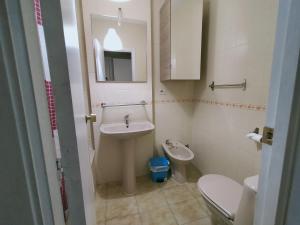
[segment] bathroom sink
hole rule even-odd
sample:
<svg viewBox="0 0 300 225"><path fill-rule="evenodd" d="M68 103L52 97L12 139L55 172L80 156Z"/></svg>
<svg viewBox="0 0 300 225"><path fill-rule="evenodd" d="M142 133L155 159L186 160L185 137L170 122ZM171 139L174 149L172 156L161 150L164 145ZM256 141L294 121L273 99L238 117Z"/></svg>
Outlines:
<svg viewBox="0 0 300 225"><path fill-rule="evenodd" d="M102 134L109 135L116 138L121 139L138 138L136 137L142 136L149 133L154 130L155 126L150 122L146 121L142 122L131 122L127 128L125 123L118 123L102 124L100 127L100 131Z"/></svg>
<svg viewBox="0 0 300 225"><path fill-rule="evenodd" d="M100 132L105 135L108 135L117 139L121 142L122 146L122 151L121 151L123 163L123 167L122 171L123 175L123 186L124 190L127 195L134 195L136 190L135 160L135 149L136 139L139 137L149 133L154 130L155 126L151 122L147 121L139 122L134 122L128 123L128 127L125 120L125 123L118 123L102 124L100 127ZM124 117L128 119L128 116Z"/></svg>

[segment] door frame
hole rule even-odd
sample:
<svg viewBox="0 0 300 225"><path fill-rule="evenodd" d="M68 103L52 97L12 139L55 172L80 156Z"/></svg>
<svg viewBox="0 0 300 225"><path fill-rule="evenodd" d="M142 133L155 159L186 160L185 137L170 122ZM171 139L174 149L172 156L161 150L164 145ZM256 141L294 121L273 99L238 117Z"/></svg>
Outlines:
<svg viewBox="0 0 300 225"><path fill-rule="evenodd" d="M289 128L287 142L287 147L284 161L282 174L281 185L279 195L277 211L276 216L276 225L298 225L300 220L300 216L299 212L300 204L299 199L300 201L300 117L299 119L300 111L300 59L299 57L298 65L294 96L292 109L291 114L291 122ZM272 164L271 164L271 166L277 166Z"/></svg>
<svg viewBox="0 0 300 225"><path fill-rule="evenodd" d="M64 219L57 175L54 143L52 137L44 79L41 52L38 43L38 33L35 25L34 2L30 0L5 0L0 2L0 15L1 19L0 28L0 71L1 77L0 88L1 92L0 101L0 117L1 125L0 129L1 149L2 155L0 161L1 180L2 184L0 187L1 199L0 203L1 207L0 221L6 224L31 224L36 225L47 224L64 225Z"/></svg>
<svg viewBox="0 0 300 225"><path fill-rule="evenodd" d="M299 188L299 171L300 158L299 154L300 142L300 124L299 120L300 104L300 64L299 60L300 30L299 24L300 18L300 4L298 0L280 0L278 23L274 56L273 70L269 102L276 108L268 107L268 113L277 110L274 118L267 122L268 126L276 125L273 147L263 146L263 160L267 153L271 158L262 168L265 174L260 177L260 184L256 212L255 225L271 225L296 224L299 214L296 200L300 197ZM40 60L39 69L42 70L41 58L29 58L38 55L30 54L26 51L35 40L32 36L26 39L25 18L30 14L34 15L33 4L28 0L23 5L17 0L8 0L0 2L7 7L1 7L0 13L6 12L8 32L2 34L11 41L10 50L0 44L1 54L10 52L15 55L6 62L2 56L0 59L13 70L5 77L15 85L8 87L12 94L10 100L12 105L17 106L13 109L14 123L19 129L19 136L13 140L25 145L21 148L23 156L24 170L27 174L28 193L31 200L30 205L34 210L32 214L33 224L62 224L53 220L53 207L60 207L61 203L51 200L50 188L54 185L49 183L49 171L44 160L48 160L41 149L49 149L51 142L47 148L44 144L50 140L42 139L43 134L50 131L50 125L40 123L47 118L41 116L41 110L45 111L46 104L38 105L37 94L41 94L41 99L47 102L46 97L41 88L36 86L36 77L32 77L32 59ZM68 74L66 55L65 50L60 7L59 1L42 0L42 6L45 17L49 22L45 28L45 32L49 42L55 43L55 49L49 48L49 60L52 65L51 70L57 68L58 72L53 81L54 85L68 85L66 78ZM70 210L77 215L78 221L85 221L82 196L82 191L77 179L81 182L78 158L70 163L70 168L66 168L66 176L70 176L77 181L75 185L79 186L75 192L70 192L69 197L80 200L75 202L70 201ZM62 96L63 107L72 108L71 94L68 88L66 93L61 90L57 92ZM74 119L70 110L69 129L75 132ZM75 134L73 143L63 143L65 148L70 150L76 141ZM60 48L61 57L54 59L58 55L53 53ZM27 129L22 130L20 126L21 122ZM42 74L40 74L39 79L41 84ZM67 184L67 191L72 183ZM20 66L27 69L20 70ZM32 159L39 163L32 163ZM10 15L12 9L16 10ZM275 207L263 207L272 205ZM277 160L281 161L279 166ZM52 31L56 35L51 35ZM21 47L16 50L16 46ZM24 57L20 60L20 56ZM19 82L21 78L23 82Z"/></svg>
<svg viewBox="0 0 300 225"><path fill-rule="evenodd" d="M299 167L300 160L299 155L299 136L300 124L299 120L300 110L300 76L299 71L300 65L299 61L300 37L300 0L280 0L278 11L276 39L273 57L272 74L270 85L266 126L274 128L273 146L263 145L262 152L261 169L255 214L255 225L274 225L299 224L300 219L299 210L299 200L300 198L299 185ZM298 190L296 189L294 185L298 185ZM298 198L298 203L294 201Z"/></svg>

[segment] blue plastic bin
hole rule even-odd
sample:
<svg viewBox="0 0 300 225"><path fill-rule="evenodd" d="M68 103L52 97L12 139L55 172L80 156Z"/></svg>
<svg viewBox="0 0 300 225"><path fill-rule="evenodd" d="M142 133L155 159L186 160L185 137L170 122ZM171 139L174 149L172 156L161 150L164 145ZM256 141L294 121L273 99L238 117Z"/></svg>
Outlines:
<svg viewBox="0 0 300 225"><path fill-rule="evenodd" d="M168 177L169 165L170 165L169 160L165 157L152 157L149 162L149 166L151 173L151 177L153 182L162 182L166 181Z"/></svg>

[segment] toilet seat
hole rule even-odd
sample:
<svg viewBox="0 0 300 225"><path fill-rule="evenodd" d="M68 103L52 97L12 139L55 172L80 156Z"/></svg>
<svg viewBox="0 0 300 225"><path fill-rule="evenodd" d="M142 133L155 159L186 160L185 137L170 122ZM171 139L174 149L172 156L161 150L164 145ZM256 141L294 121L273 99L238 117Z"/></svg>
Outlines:
<svg viewBox="0 0 300 225"><path fill-rule="evenodd" d="M243 186L233 180L227 177L220 175L212 174L210 175L206 175L200 178L197 184L199 190L205 199L213 205L217 209L227 218L231 220L234 220L242 195Z"/></svg>

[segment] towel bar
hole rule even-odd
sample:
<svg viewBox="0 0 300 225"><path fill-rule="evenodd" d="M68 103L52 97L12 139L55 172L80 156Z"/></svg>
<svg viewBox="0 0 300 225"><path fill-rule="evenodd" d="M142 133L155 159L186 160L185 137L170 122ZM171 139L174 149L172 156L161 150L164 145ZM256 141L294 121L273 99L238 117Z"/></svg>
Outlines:
<svg viewBox="0 0 300 225"><path fill-rule="evenodd" d="M247 83L245 78L244 81L244 82L236 84L220 84L216 85L214 81L208 86L212 89L212 90L213 92L215 88L243 88L241 89L246 90Z"/></svg>
<svg viewBox="0 0 300 225"><path fill-rule="evenodd" d="M111 107L115 107L130 106L143 105L147 105L146 101L142 100L144 101L142 101L139 103L135 103L119 104L108 104L103 102L102 104L101 102L101 106L102 108Z"/></svg>

